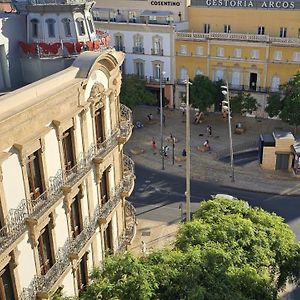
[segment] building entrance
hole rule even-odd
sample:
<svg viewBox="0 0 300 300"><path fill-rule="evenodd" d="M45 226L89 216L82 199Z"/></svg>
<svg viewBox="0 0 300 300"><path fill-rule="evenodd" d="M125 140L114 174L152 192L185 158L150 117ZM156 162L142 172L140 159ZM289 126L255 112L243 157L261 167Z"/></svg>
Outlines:
<svg viewBox="0 0 300 300"><path fill-rule="evenodd" d="M250 73L250 85L249 83L250 90L254 90L255 92L257 85L257 73Z"/></svg>

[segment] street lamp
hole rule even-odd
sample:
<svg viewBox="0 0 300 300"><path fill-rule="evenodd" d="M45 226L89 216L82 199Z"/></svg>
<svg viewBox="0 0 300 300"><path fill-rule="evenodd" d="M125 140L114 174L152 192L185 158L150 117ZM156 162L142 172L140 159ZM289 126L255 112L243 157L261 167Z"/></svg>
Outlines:
<svg viewBox="0 0 300 300"><path fill-rule="evenodd" d="M186 194L185 192L186 198L186 222L190 221L190 113L189 94L189 86L193 83L189 82L189 78L187 76L186 83Z"/></svg>
<svg viewBox="0 0 300 300"><path fill-rule="evenodd" d="M222 89L223 87L222 93L225 97L226 95L226 101L222 101L222 110L227 110L228 112L228 124L229 134L230 152L230 158L231 176L231 181L233 182L235 181L234 174L234 166L233 147L232 135L231 120L231 114L230 101L229 92L228 81L226 85L227 86L221 86Z"/></svg>
<svg viewBox="0 0 300 300"><path fill-rule="evenodd" d="M162 69L161 65L159 65L160 89L160 130L161 144L161 148L162 164L162 170L166 169L165 168L164 161L164 148L163 143L164 145L163 136L163 97L162 86L162 82L163 78L162 78L165 73L165 72L162 71Z"/></svg>

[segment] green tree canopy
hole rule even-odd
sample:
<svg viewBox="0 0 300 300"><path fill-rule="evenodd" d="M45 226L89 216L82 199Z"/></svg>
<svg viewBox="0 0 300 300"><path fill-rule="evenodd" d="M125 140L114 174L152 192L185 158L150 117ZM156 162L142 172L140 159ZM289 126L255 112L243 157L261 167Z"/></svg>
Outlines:
<svg viewBox="0 0 300 300"><path fill-rule="evenodd" d="M215 97L217 92L216 90L216 86L208 77L200 75L196 75L190 87L190 103L196 107L199 108L200 111L204 111L209 107L214 104L215 104Z"/></svg>
<svg viewBox="0 0 300 300"><path fill-rule="evenodd" d="M243 114L248 113L252 113L252 112L257 110L259 106L260 105L256 102L258 101L248 93L240 92L238 92L238 94L232 97L230 103L232 112L237 113Z"/></svg>
<svg viewBox="0 0 300 300"><path fill-rule="evenodd" d="M280 87L280 92L270 96L268 99L268 103L266 109L270 116L278 116L285 122L296 127L300 125L300 72L297 72L291 80L285 84Z"/></svg>
<svg viewBox="0 0 300 300"><path fill-rule="evenodd" d="M121 88L120 93L120 102L131 108L139 104L147 104L151 105L156 103L156 100L154 96L151 92L146 89L145 85L145 81L141 80L138 76L134 75L123 75Z"/></svg>
<svg viewBox="0 0 300 300"><path fill-rule="evenodd" d="M137 258L129 254L108 257L104 263L103 271L96 270L92 277L92 282L83 295L81 299L131 299L142 300L146 299L161 300L178 299L201 300L225 300L229 299L242 300L275 300L278 296L278 292L289 279L297 281L299 277L300 257L299 244L295 242L295 237L288 225L284 223L281 217L258 208L250 208L247 202L238 200L229 200L221 197L202 202L192 221L181 225L179 231L174 248L160 251L155 251L144 257Z"/></svg>

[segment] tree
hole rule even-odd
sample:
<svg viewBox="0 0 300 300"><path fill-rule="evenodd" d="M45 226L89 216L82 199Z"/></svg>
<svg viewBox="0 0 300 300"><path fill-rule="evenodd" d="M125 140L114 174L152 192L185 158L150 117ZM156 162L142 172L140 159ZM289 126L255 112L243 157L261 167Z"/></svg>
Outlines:
<svg viewBox="0 0 300 300"><path fill-rule="evenodd" d="M246 300L250 299L259 300L277 300L278 291L283 288L287 280L299 281L300 255L299 244L295 242L295 235L281 217L258 208L251 208L246 201L224 199L223 197L202 202L192 221L181 225L174 248L153 252L143 258L137 258L130 254L108 257L104 263L103 271L96 270L92 277L92 283L80 299L119 299L123 300L132 299L166 300L171 299L206 300L225 299Z"/></svg>
<svg viewBox="0 0 300 300"><path fill-rule="evenodd" d="M135 75L123 75L121 88L120 93L120 102L131 108L139 104L148 104L152 105L156 103L156 100L153 94L145 88L145 82Z"/></svg>
<svg viewBox="0 0 300 300"><path fill-rule="evenodd" d="M297 72L291 80L285 84L280 87L280 94L271 95L268 99L268 103L266 109L270 116L274 116L278 115L283 121L291 125L295 126L295 132L300 124L300 72Z"/></svg>
<svg viewBox="0 0 300 300"><path fill-rule="evenodd" d="M196 75L194 79L190 88L190 103L194 105L195 107L199 108L200 111L204 111L209 107L215 103L216 88L214 84L208 77L200 75Z"/></svg>
<svg viewBox="0 0 300 300"><path fill-rule="evenodd" d="M257 110L260 105L256 102L258 101L248 93L240 92L238 92L238 94L232 97L230 102L232 111L234 113L238 113L242 114L249 113L251 114L252 112Z"/></svg>

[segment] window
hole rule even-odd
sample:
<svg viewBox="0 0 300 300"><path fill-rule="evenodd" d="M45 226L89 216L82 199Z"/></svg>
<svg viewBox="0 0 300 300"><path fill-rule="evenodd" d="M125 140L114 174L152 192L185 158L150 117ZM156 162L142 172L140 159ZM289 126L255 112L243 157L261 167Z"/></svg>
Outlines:
<svg viewBox="0 0 300 300"><path fill-rule="evenodd" d="M134 47L133 52L136 53L144 53L143 43L143 39L142 35L138 34L134 35Z"/></svg>
<svg viewBox="0 0 300 300"><path fill-rule="evenodd" d="M298 30L298 38L300 38L300 27Z"/></svg>
<svg viewBox="0 0 300 300"><path fill-rule="evenodd" d="M78 263L78 268L76 273L77 281L77 287L80 295L80 292L84 291L85 287L87 286L88 280L87 260L87 252L82 258L80 261L79 265Z"/></svg>
<svg viewBox="0 0 300 300"><path fill-rule="evenodd" d="M90 32L93 33L94 31L94 26L92 21L90 17L87 18Z"/></svg>
<svg viewBox="0 0 300 300"><path fill-rule="evenodd" d="M280 78L276 75L272 77L271 86L271 90L274 91L278 91L279 89L280 82Z"/></svg>
<svg viewBox="0 0 300 300"><path fill-rule="evenodd" d="M82 224L81 209L81 205L79 195L76 195L76 197L72 199L73 201L71 205L71 209L70 218L71 223L72 237L75 238L79 235L82 230Z"/></svg>
<svg viewBox="0 0 300 300"><path fill-rule="evenodd" d="M62 21L64 29L65 35L66 37L70 37L71 36L71 32L70 23L71 22L70 19L64 18Z"/></svg>
<svg viewBox="0 0 300 300"><path fill-rule="evenodd" d="M224 25L224 33L230 33L231 31L231 25Z"/></svg>
<svg viewBox="0 0 300 300"><path fill-rule="evenodd" d="M292 60L294 61L298 61L296 62L300 61L300 52L294 52L293 55Z"/></svg>
<svg viewBox="0 0 300 300"><path fill-rule="evenodd" d="M223 80L223 76L224 74L223 69L219 68L221 69L217 69L215 72L215 81Z"/></svg>
<svg viewBox="0 0 300 300"><path fill-rule="evenodd" d="M144 76L144 62L142 61L136 61L135 63L134 61L135 74L141 78L145 77Z"/></svg>
<svg viewBox="0 0 300 300"><path fill-rule="evenodd" d="M204 33L209 33L210 31L210 24L204 24Z"/></svg>
<svg viewBox="0 0 300 300"><path fill-rule="evenodd" d="M37 38L39 33L38 29L38 25L39 21L36 19L32 19L31 21L32 31L32 37Z"/></svg>
<svg viewBox="0 0 300 300"><path fill-rule="evenodd" d="M287 36L287 28L283 27L280 27L280 31L279 36L282 38L286 38Z"/></svg>
<svg viewBox="0 0 300 300"><path fill-rule="evenodd" d="M27 174L31 199L33 200L37 198L43 193L44 189L44 185L42 177L42 171L41 173L42 168L41 161L41 153L39 149L38 151L36 151L32 154L27 157L27 165L26 163Z"/></svg>
<svg viewBox="0 0 300 300"><path fill-rule="evenodd" d="M109 199L109 187L108 183L109 183L108 173L108 169L107 169L103 172L100 183L101 200L101 204L104 205Z"/></svg>
<svg viewBox="0 0 300 300"><path fill-rule="evenodd" d="M103 119L103 112L101 108L99 108L99 109L95 111L94 122L95 120L95 126L96 140L97 146L101 146L100 145L104 140L104 136Z"/></svg>
<svg viewBox="0 0 300 300"><path fill-rule="evenodd" d="M187 75L188 75L187 71L183 66L180 70L180 80L186 80L187 79Z"/></svg>
<svg viewBox="0 0 300 300"><path fill-rule="evenodd" d="M241 49L237 48L235 49L234 50L234 57L237 58L241 58Z"/></svg>
<svg viewBox="0 0 300 300"><path fill-rule="evenodd" d="M153 74L154 79L159 80L160 78L161 67L163 67L159 64L155 64Z"/></svg>
<svg viewBox="0 0 300 300"><path fill-rule="evenodd" d="M84 19L82 18L78 18L77 17L76 22L78 33L81 37L82 36L86 34L84 23Z"/></svg>
<svg viewBox="0 0 300 300"><path fill-rule="evenodd" d="M153 40L153 44L152 55L162 55L162 42L160 37L154 37Z"/></svg>
<svg viewBox="0 0 300 300"><path fill-rule="evenodd" d="M220 47L218 47L217 50L217 57L223 57L224 55L224 48Z"/></svg>
<svg viewBox="0 0 300 300"><path fill-rule="evenodd" d="M50 237L51 235L49 225L48 225L41 231L41 235L38 239L38 246L39 260L41 272L41 275L45 275L49 270L53 264L54 262L53 256L52 254Z"/></svg>
<svg viewBox="0 0 300 300"><path fill-rule="evenodd" d="M157 23L157 17L152 15L153 16L149 16L149 23Z"/></svg>
<svg viewBox="0 0 300 300"><path fill-rule="evenodd" d="M16 299L14 294L13 281L12 276L10 270L9 264L7 265L6 265L4 269L0 270L0 299L3 300L14 300Z"/></svg>
<svg viewBox="0 0 300 300"><path fill-rule="evenodd" d="M198 75L203 75L203 71L202 70L198 68L195 73L196 77Z"/></svg>
<svg viewBox="0 0 300 300"><path fill-rule="evenodd" d="M197 48L196 46L196 55L198 56L202 56L203 54L203 47L202 46L198 46Z"/></svg>
<svg viewBox="0 0 300 300"><path fill-rule="evenodd" d="M259 51L255 49L256 50L252 50L250 56L251 54L251 59L258 59L259 57Z"/></svg>
<svg viewBox="0 0 300 300"><path fill-rule="evenodd" d="M185 55L187 55L187 46L185 45L181 45L180 48L180 54Z"/></svg>
<svg viewBox="0 0 300 300"><path fill-rule="evenodd" d="M274 51L273 58L274 60L279 61L282 59L282 52L280 51Z"/></svg>
<svg viewBox="0 0 300 300"><path fill-rule="evenodd" d="M75 160L74 149L73 145L74 145L72 132L73 130L73 128L71 128L69 129L63 133L62 144L63 148L64 160L64 166L66 171L69 171L75 164Z"/></svg>
<svg viewBox="0 0 300 300"><path fill-rule="evenodd" d="M57 22L53 19L47 19L46 21L48 29L48 37L51 38L55 37L55 22Z"/></svg>
<svg viewBox="0 0 300 300"><path fill-rule="evenodd" d="M112 228L111 221L110 221L107 228L106 229L103 233L105 234L103 234L104 240L104 249L106 252L112 249Z"/></svg>
<svg viewBox="0 0 300 300"><path fill-rule="evenodd" d="M129 18L129 22L136 23L136 12L134 11L130 11L128 12Z"/></svg>
<svg viewBox="0 0 300 300"><path fill-rule="evenodd" d="M232 79L231 83L233 86L238 87L240 84L240 71L238 70L234 70L232 73Z"/></svg>
<svg viewBox="0 0 300 300"><path fill-rule="evenodd" d="M115 49L118 51L124 51L124 49L123 36L119 34L115 35Z"/></svg>
<svg viewBox="0 0 300 300"><path fill-rule="evenodd" d="M259 34L257 35L264 35L265 33L265 27L263 26L259 26L258 29L257 33Z"/></svg>

